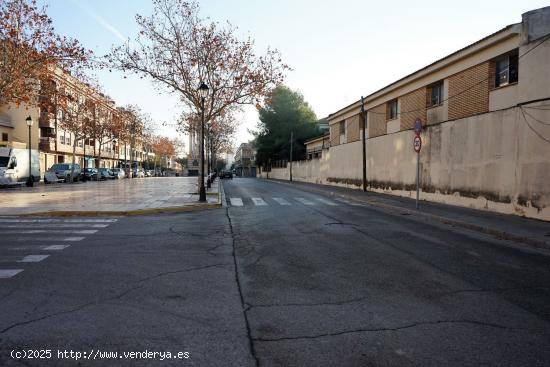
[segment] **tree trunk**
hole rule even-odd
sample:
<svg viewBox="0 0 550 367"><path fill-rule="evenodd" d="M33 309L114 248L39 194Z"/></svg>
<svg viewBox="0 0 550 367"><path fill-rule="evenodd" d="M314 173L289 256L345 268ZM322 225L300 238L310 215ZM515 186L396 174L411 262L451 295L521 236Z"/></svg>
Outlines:
<svg viewBox="0 0 550 367"><path fill-rule="evenodd" d="M76 152L77 138L76 140L77 135L75 134L73 143L72 158L72 162L70 179L71 184L73 182L74 172L75 158Z"/></svg>

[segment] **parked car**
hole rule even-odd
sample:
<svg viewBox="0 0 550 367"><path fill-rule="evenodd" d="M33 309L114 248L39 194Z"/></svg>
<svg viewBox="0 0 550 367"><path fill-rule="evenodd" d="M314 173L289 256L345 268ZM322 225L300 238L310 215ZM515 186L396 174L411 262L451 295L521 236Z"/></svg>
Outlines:
<svg viewBox="0 0 550 367"><path fill-rule="evenodd" d="M86 180L97 180L98 176L98 170L95 168L85 168L82 173L81 178L83 178Z"/></svg>
<svg viewBox="0 0 550 367"><path fill-rule="evenodd" d="M118 168L113 168L112 171L116 179L122 179L126 177L126 175L124 169Z"/></svg>
<svg viewBox="0 0 550 367"><path fill-rule="evenodd" d="M62 179L66 182L71 182L71 173L72 175L72 181L78 182L81 175L81 168L79 164L74 164L74 170L72 163L60 163L52 165L49 171L54 172L58 179Z"/></svg>
<svg viewBox="0 0 550 367"><path fill-rule="evenodd" d="M138 178L143 178L145 175L143 170L139 168L134 168L133 171L133 177Z"/></svg>
<svg viewBox="0 0 550 367"><path fill-rule="evenodd" d="M99 168L100 179L104 180L111 179L115 179L115 176L111 170L107 168Z"/></svg>
<svg viewBox="0 0 550 367"><path fill-rule="evenodd" d="M233 175L231 171L222 171L220 174L220 179L225 179L227 178L232 179L233 177Z"/></svg>

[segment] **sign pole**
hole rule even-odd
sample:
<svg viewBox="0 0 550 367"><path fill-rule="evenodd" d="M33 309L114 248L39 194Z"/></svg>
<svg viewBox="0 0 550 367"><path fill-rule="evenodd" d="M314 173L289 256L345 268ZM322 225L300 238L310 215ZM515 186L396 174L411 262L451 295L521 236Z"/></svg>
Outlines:
<svg viewBox="0 0 550 367"><path fill-rule="evenodd" d="M417 151L417 165L416 184L416 207L417 211L419 207L419 184L420 168L419 161L420 151Z"/></svg>
<svg viewBox="0 0 550 367"><path fill-rule="evenodd" d="M363 170L363 174L362 181L363 191L366 192L367 190L366 166L366 123L365 118L364 103L364 99L362 95L361 97L361 108L362 130L362 146Z"/></svg>
<svg viewBox="0 0 550 367"><path fill-rule="evenodd" d="M415 206L418 211L419 208L419 188L420 166L420 152L422 145L422 141L420 136L422 129L422 123L421 119L417 118L415 122L414 128L415 136L413 140L413 148L417 155L417 161L416 184L416 202Z"/></svg>

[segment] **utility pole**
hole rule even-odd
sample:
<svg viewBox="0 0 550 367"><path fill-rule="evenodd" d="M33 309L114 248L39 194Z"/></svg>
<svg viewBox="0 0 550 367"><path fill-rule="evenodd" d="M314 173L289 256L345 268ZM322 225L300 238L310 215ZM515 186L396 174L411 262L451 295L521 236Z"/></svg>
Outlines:
<svg viewBox="0 0 550 367"><path fill-rule="evenodd" d="M292 172L292 168L293 150L293 131L291 131L290 144L290 182L294 181L293 180Z"/></svg>
<svg viewBox="0 0 550 367"><path fill-rule="evenodd" d="M362 95L361 97L361 108L362 130L362 147L363 169L363 179L362 177L363 191L365 192L367 191L367 187L366 166L366 124L364 106L364 99Z"/></svg>

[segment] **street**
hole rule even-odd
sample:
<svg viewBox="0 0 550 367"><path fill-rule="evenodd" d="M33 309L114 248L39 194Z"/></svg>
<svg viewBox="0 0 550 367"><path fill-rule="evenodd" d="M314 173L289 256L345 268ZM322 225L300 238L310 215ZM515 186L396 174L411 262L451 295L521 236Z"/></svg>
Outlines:
<svg viewBox="0 0 550 367"><path fill-rule="evenodd" d="M119 217L61 217L55 218L4 216L0 220L0 366L119 366L450 366L546 366L550 357L550 252L435 222L425 222L410 215L316 194L292 185L258 179L237 178L223 181L226 207L185 213ZM106 358L103 352L188 352L188 358ZM53 350L53 358L14 359L10 356L13 350ZM80 351L82 359L60 358L58 351Z"/></svg>

